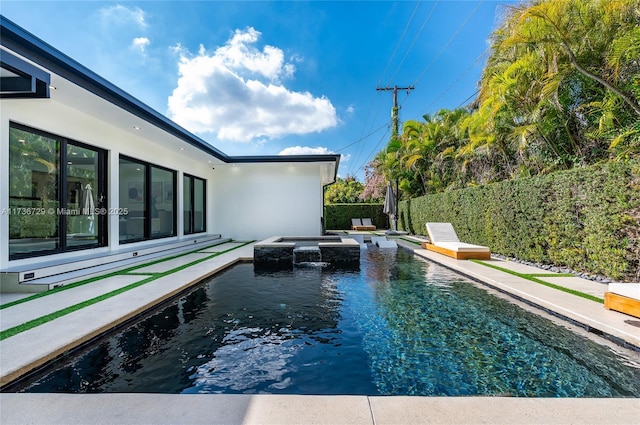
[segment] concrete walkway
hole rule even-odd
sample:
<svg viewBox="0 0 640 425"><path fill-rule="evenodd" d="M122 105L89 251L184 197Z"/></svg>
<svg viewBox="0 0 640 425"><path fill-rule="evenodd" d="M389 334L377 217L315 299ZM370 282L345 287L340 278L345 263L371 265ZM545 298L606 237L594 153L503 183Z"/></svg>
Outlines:
<svg viewBox="0 0 640 425"><path fill-rule="evenodd" d="M123 424L256 425L287 425L291 424L322 425L487 424L493 425L570 424L582 425L587 424L609 425L638 424L639 399L545 399L482 397L398 397L271 395L196 395L128 394L2 394L0 420L3 425L18 424L68 425L73 424Z"/></svg>
<svg viewBox="0 0 640 425"><path fill-rule="evenodd" d="M87 394L23 394L1 393L0 398L0 424L82 424L86 423L141 424L180 423L195 424L378 424L454 423L527 424L557 423L640 424L640 399L530 399L499 397L461 397L457 398L417 397L236 395ZM53 319L0 341L0 382L5 383L63 353L70 348L97 335L238 261L252 259L254 245L241 246L229 243L163 263L158 263L116 276L30 300L0 310L0 331L8 330L20 324L50 315ZM398 238L398 244L422 257L437 262L485 284L570 319L620 342L640 348L640 319L604 309L602 304L573 295L470 261L458 261L420 248L415 244ZM607 286L575 277L560 277L548 272L508 261L493 260L487 262L515 272L545 274L539 279L601 297ZM1 295L0 303L4 305L17 297ZM71 310L57 318L56 312ZM236 248L215 256L219 251ZM86 300L96 300L84 306Z"/></svg>

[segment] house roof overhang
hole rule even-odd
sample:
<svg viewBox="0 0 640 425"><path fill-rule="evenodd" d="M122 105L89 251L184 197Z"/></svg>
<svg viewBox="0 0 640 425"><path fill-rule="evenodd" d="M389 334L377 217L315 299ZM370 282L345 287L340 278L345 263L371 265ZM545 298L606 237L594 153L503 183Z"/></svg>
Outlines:
<svg viewBox="0 0 640 425"><path fill-rule="evenodd" d="M0 41L4 49L0 50L0 61L7 77L14 73L26 79L31 77L30 84L38 84L38 89L41 94L45 83L46 97L92 114L110 123L133 133L141 130L147 132L145 137L155 140L169 139L173 146L181 146L184 154L202 158L203 152L211 163L288 163L296 162L319 163L322 167L322 184L329 184L335 182L339 163L340 155L294 155L248 156L229 156L105 79L6 18L0 14ZM28 70L17 68L21 72L16 73L16 59ZM10 51L26 59L22 62ZM57 88L50 94L49 85ZM146 123L142 129L136 122ZM160 139L156 138L161 132L164 137Z"/></svg>

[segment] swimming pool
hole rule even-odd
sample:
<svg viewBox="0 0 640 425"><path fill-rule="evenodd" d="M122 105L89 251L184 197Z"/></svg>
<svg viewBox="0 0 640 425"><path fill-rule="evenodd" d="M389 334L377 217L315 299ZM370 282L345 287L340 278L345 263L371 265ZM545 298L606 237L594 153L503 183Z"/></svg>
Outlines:
<svg viewBox="0 0 640 425"><path fill-rule="evenodd" d="M563 397L640 397L640 369L635 359L622 357L608 348L487 292L483 287L442 267L403 251L370 249L363 251L359 270L330 270L319 267L305 267L292 270L264 272L256 271L252 264L240 264L201 284L176 300L59 364L21 390L27 392L260 393L297 394L341 394L453 396L464 395L497 395Z"/></svg>

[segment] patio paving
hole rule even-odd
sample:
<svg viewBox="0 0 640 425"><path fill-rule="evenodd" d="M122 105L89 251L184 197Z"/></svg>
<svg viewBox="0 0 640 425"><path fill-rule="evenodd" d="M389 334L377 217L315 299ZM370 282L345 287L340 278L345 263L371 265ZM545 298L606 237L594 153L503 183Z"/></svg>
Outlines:
<svg viewBox="0 0 640 425"><path fill-rule="evenodd" d="M2 331L34 319L34 312L38 313L39 317L47 315L87 300L110 292L124 287L131 284L145 279L145 276L125 275L119 275L106 278L98 282L94 282L77 287L72 290L67 290L54 293L28 301L28 308L22 304L15 305L2 310L0 314L0 331ZM34 294L25 294L31 296Z"/></svg>
<svg viewBox="0 0 640 425"><path fill-rule="evenodd" d="M244 243L236 242L227 242L229 243L214 246L212 247L206 248L199 251L197 252L206 253L215 253L225 251L227 250L236 248L242 245Z"/></svg>
<svg viewBox="0 0 640 425"><path fill-rule="evenodd" d="M579 424L617 425L638 423L638 399L544 399L493 397L415 397L276 395L225 395L105 394L1 394L2 407L0 421L4 425L14 424L53 425L86 424L118 424L263 425L341 425L486 424L496 425Z"/></svg>
<svg viewBox="0 0 640 425"><path fill-rule="evenodd" d="M180 256L174 259L165 261L137 269L132 272L145 274L154 273L165 273L169 271L189 264L195 261L198 261L212 255L212 253L204 252L198 252Z"/></svg>

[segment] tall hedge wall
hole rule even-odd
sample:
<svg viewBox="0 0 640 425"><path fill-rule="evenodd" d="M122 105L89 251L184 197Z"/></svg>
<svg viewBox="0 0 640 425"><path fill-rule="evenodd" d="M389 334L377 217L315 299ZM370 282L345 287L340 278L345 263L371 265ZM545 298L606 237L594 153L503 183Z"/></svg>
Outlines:
<svg viewBox="0 0 640 425"><path fill-rule="evenodd" d="M604 275L617 280L640 281L640 161L610 163L555 173L540 177L501 182L484 186L459 190L402 201L399 207L399 228L414 234L426 234L425 222L452 222L461 240L489 246L493 252L524 260L565 266L592 274Z"/></svg>
<svg viewBox="0 0 640 425"><path fill-rule="evenodd" d="M376 225L377 229L389 229L388 216L383 213L383 204L367 204L359 203L357 204L332 204L324 206L325 230L351 229L351 218L371 218L372 223Z"/></svg>

